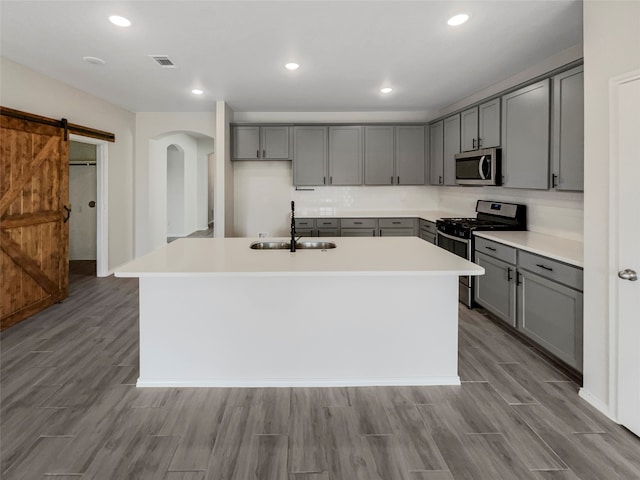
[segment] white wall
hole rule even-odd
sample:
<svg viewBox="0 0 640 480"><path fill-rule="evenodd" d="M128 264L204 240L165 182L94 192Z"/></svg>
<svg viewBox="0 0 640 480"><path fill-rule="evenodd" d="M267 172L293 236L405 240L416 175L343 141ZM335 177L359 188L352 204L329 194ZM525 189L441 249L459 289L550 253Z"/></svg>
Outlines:
<svg viewBox="0 0 640 480"><path fill-rule="evenodd" d="M215 112L137 112L135 118L135 256L140 256L158 247L163 236L160 232L160 228L166 229L166 216L163 220L150 214L151 210L164 203L166 197L155 198L152 190L157 186L166 188L166 182L160 186L154 178L158 172L152 167L152 157L159 158L156 152L153 156L150 151L150 146L159 144L153 140L167 135L181 133L188 134L191 138L196 152L195 140L205 137L214 138L216 126ZM163 163L161 168L166 178L166 167ZM204 222L200 219L199 227ZM163 158L167 159L165 150ZM164 202L159 205L158 201ZM199 212L200 217L204 214Z"/></svg>
<svg viewBox="0 0 640 480"><path fill-rule="evenodd" d="M612 277L609 272L609 246L608 242L609 210L609 79L640 68L640 2L584 0L585 110L585 253L584 298L584 385L583 392L587 398L606 412L611 408L609 393L610 384L609 369L610 365L609 336L609 282Z"/></svg>
<svg viewBox="0 0 640 480"><path fill-rule="evenodd" d="M167 147L166 155L167 175L167 224L166 229L168 237L185 236L185 156L182 150L172 144Z"/></svg>
<svg viewBox="0 0 640 480"><path fill-rule="evenodd" d="M111 270L133 258L133 152L135 125L135 117L133 113L6 59L0 57L0 105L7 107L52 118L67 118L69 122L110 132L115 134L115 143L108 143L108 189L109 207L108 211L109 235L108 250L109 262L108 269Z"/></svg>

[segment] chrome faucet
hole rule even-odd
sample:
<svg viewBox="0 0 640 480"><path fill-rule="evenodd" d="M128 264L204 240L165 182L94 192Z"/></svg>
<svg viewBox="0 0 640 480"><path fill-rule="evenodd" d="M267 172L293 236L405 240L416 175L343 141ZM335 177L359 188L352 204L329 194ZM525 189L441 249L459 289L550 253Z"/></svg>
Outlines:
<svg viewBox="0 0 640 480"><path fill-rule="evenodd" d="M294 201L291 201L291 231L290 248L290 252L295 252L296 250L296 240L295 235L296 237L295 224L295 210Z"/></svg>

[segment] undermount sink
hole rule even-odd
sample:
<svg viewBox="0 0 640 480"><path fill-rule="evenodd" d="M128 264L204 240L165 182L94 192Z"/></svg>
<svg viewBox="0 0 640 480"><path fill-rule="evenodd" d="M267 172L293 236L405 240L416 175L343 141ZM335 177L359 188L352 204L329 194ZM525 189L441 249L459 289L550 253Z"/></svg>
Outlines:
<svg viewBox="0 0 640 480"><path fill-rule="evenodd" d="M290 250L290 242L282 241L258 241L252 243L250 246L251 249L260 250ZM323 250L336 248L336 244L332 242L322 241L304 241L302 242L296 242L296 249L316 249Z"/></svg>

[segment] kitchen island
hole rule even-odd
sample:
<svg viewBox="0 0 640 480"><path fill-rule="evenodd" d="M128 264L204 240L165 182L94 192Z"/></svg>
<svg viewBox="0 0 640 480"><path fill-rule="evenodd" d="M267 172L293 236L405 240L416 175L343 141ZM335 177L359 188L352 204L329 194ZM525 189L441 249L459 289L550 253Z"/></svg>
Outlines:
<svg viewBox="0 0 640 480"><path fill-rule="evenodd" d="M457 369L458 275L483 275L482 268L416 237L364 238L327 238L338 248L324 250L252 250L250 238L200 239L183 239L173 242L118 269L115 276L140 278L140 368L139 387L258 387L370 385L459 385Z"/></svg>

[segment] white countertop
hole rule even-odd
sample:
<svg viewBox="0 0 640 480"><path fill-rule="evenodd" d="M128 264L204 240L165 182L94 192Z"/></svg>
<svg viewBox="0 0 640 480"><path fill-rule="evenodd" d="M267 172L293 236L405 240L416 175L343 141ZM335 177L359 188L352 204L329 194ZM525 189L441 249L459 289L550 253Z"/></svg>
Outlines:
<svg viewBox="0 0 640 480"><path fill-rule="evenodd" d="M115 275L119 277L182 277L205 276L262 276L297 275L301 276L364 275L483 275L484 269L417 237L368 237L364 238L336 237L323 239L337 243L337 248L326 250L302 250L292 253L287 250L253 250L248 247L256 238L199 238L179 239L131 262L117 269Z"/></svg>
<svg viewBox="0 0 640 480"><path fill-rule="evenodd" d="M578 241L566 239L559 237L527 231L508 231L504 232L486 231L474 232L476 236L484 238L547 257L579 267L583 268L583 243Z"/></svg>
<svg viewBox="0 0 640 480"><path fill-rule="evenodd" d="M461 215L449 211L431 210L352 210L326 209L301 209L296 211L296 218L407 218L411 218L415 217L434 222L438 219L450 217L471 216L473 215Z"/></svg>

